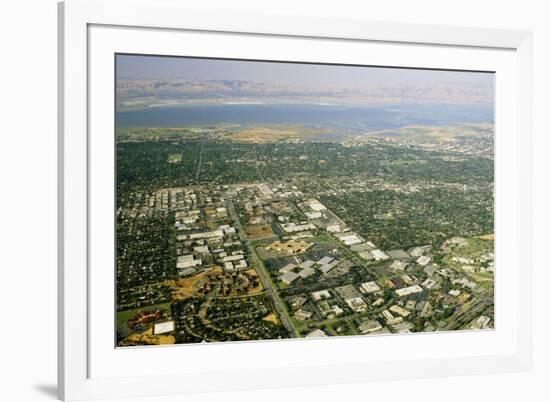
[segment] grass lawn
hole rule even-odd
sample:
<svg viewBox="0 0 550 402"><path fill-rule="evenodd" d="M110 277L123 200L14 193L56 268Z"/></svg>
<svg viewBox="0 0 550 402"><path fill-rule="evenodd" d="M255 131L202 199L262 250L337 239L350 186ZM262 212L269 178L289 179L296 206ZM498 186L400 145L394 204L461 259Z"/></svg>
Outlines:
<svg viewBox="0 0 550 402"><path fill-rule="evenodd" d="M332 242L335 240L327 233L325 231L314 236L313 239L316 242L323 243L327 243Z"/></svg>
<svg viewBox="0 0 550 402"><path fill-rule="evenodd" d="M182 154L180 153L176 153L178 154L170 154L168 158L168 163L177 163L182 161Z"/></svg>
<svg viewBox="0 0 550 402"><path fill-rule="evenodd" d="M170 305L172 304L168 302L169 303L164 303L143 307L121 311L116 313L116 320L117 326L127 326L127 322L131 319L137 314L141 311L154 311L158 309L162 312L167 312L169 317L171 313Z"/></svg>

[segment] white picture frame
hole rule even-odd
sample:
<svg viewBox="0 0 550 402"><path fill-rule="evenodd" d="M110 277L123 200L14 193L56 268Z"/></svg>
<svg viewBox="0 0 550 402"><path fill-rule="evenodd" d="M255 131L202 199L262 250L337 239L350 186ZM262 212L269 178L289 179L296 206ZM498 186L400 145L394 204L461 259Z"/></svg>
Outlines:
<svg viewBox="0 0 550 402"><path fill-rule="evenodd" d="M69 0L59 4L59 252L58 396L63 400L156 396L185 393L411 378L530 370L532 359L531 279L532 275L531 140L532 40L530 32L346 20L327 20L296 16L226 14L215 15L187 9L179 0ZM200 345L201 350L176 347L138 353L152 362L187 353L191 362L200 354L253 355L271 348L273 355L309 353L291 366L275 362L254 366L254 360L243 359L243 367L175 372L173 368L146 372L133 372L120 369L132 367L132 350L122 351L120 364L104 344L97 343L95 328L103 328L95 318L102 308L93 292L111 291L112 283L97 285L96 271L90 269L96 251L90 251L90 240L101 227L90 221L90 213L96 203L92 177L100 171L96 162L112 153L94 140L93 131L102 126L101 110L91 106L104 103L108 95L94 87L109 75L101 73L101 55L131 49L151 53L177 53L177 35L211 35L231 41L254 39L258 41L304 41L336 44L341 48L367 45L380 48L380 59L395 65L408 52L390 54L382 48L415 47L413 53L427 55L423 60L407 61L408 66L449 68L485 65L506 77L500 92L497 84L496 102L507 93L506 108L497 111L497 132L500 118L510 119L497 138L497 161L500 147L506 160L500 174L497 166L497 206L500 191L512 201L501 207L501 215L506 214L510 222L496 220L496 230L507 242L495 252L508 248L507 281L501 288L511 293L510 323L488 335L464 334L421 334L412 344L445 342L445 337L465 338L463 348L445 357L420 351L400 357L370 359L360 353L347 360L337 357L343 351L356 351L374 338L316 340L305 343L277 342L231 345ZM501 347L484 353L472 347L496 339L502 341ZM430 51L449 51L447 57L436 62L429 57ZM254 47L248 41L234 57L244 57ZM335 358L320 355L319 350L328 349L329 343ZM405 349L412 337L397 337ZM141 35L139 48L135 43L134 35ZM155 45L162 35L164 46ZM468 54L477 51L478 61Z"/></svg>

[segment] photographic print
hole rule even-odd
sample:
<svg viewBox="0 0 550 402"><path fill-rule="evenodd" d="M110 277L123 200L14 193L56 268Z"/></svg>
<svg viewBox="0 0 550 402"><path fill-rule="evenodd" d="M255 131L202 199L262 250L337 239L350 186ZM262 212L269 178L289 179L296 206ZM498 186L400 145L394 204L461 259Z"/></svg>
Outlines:
<svg viewBox="0 0 550 402"><path fill-rule="evenodd" d="M494 327L494 74L490 72L416 69L387 67L116 54L116 131L116 347L344 336L370 336L424 332L486 330Z"/></svg>

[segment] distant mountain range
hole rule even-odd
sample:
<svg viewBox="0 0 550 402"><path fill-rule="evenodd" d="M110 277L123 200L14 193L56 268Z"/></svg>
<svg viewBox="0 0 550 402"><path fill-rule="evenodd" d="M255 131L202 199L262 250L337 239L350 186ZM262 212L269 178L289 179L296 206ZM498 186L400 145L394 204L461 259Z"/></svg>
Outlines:
<svg viewBox="0 0 550 402"><path fill-rule="evenodd" d="M420 102L427 103L493 103L492 89L454 86L431 86L427 85L396 87L380 86L349 88L334 88L328 87L318 88L284 85L275 83L234 80L213 80L177 79L167 80L117 79L117 102L119 106L144 106L154 104L186 103L263 102L267 103L288 102L351 104L391 104Z"/></svg>

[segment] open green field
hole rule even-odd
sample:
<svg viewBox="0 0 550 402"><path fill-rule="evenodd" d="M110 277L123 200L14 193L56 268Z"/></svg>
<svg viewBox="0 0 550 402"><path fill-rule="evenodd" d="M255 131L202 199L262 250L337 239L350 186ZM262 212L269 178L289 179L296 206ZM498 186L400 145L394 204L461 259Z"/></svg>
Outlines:
<svg viewBox="0 0 550 402"><path fill-rule="evenodd" d="M168 160L169 163L178 163L182 161L182 159L183 155L180 153L175 153L177 154L173 154L169 155Z"/></svg>
<svg viewBox="0 0 550 402"><path fill-rule="evenodd" d="M460 137L464 138L469 137L475 137L484 132L492 132L493 128L491 124L464 124L466 125L452 126L406 126L398 129L384 130L372 133L368 133L370 137L376 137L399 136L400 139L410 140L414 140L418 142L426 142L433 143L433 142L453 140Z"/></svg>
<svg viewBox="0 0 550 402"><path fill-rule="evenodd" d="M132 309L117 312L116 321L117 327L125 327L131 331L127 326L128 321L134 317L134 316L140 312L147 311L154 311L159 310L165 313L169 316L171 315L171 303L162 303L160 304L152 305L150 306Z"/></svg>
<svg viewBox="0 0 550 402"><path fill-rule="evenodd" d="M451 265L455 265L457 264L450 259L456 256L458 257L475 258L480 256L486 253L494 251L494 240L485 240L477 238L471 238L467 238L467 244L462 246L457 245L455 246L451 246L450 250L447 254L444 259Z"/></svg>

